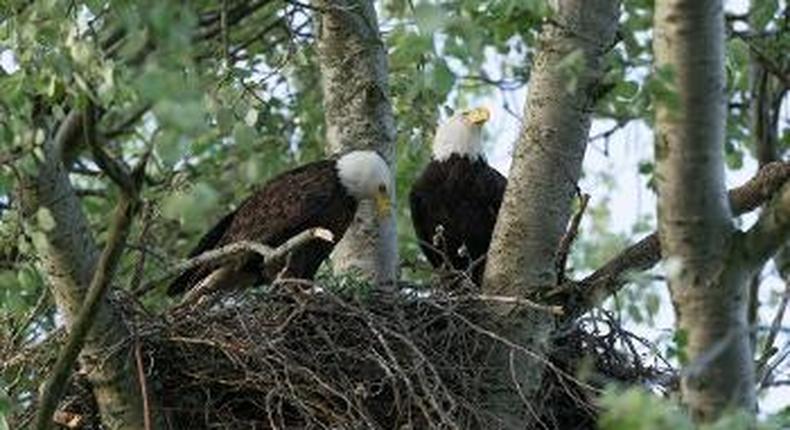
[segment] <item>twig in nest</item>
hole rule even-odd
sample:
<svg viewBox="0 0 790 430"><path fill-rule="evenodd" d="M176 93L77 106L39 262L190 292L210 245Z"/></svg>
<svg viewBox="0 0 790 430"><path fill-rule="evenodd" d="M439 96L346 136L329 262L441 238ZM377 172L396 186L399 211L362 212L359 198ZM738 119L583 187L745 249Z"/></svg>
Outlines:
<svg viewBox="0 0 790 430"><path fill-rule="evenodd" d="M579 193L580 202L578 211L574 215L572 219L568 230L562 238L558 248L556 260L557 282L558 285L562 284L565 280L565 273L568 256L570 252L570 248L577 236L580 223L590 198L590 195L585 193L583 194Z"/></svg>
<svg viewBox="0 0 790 430"><path fill-rule="evenodd" d="M452 301L473 301L494 302L508 304L514 304L528 307L534 309L547 312L556 315L560 316L564 314L563 308L560 306L540 304L522 297L496 295L480 294L475 295L468 295L456 297L452 297L447 300Z"/></svg>
<svg viewBox="0 0 790 430"><path fill-rule="evenodd" d="M286 257L294 250L317 238L331 243L335 238L330 231L322 228L314 228L302 232L291 238L281 245L275 248L257 242L247 241L240 241L215 250L211 250L178 265L167 273L166 278L206 263L226 258L233 255L245 252L251 252L262 256L266 265L272 264ZM221 267L209 275L196 287L187 293L177 307L181 307L193 303L199 298L217 289L233 273L229 267Z"/></svg>
<svg viewBox="0 0 790 430"><path fill-rule="evenodd" d="M135 359L138 375L138 379L140 386L143 404L143 408L144 430L151 430L152 428L150 409L146 377L142 359L141 345L139 337L135 337Z"/></svg>

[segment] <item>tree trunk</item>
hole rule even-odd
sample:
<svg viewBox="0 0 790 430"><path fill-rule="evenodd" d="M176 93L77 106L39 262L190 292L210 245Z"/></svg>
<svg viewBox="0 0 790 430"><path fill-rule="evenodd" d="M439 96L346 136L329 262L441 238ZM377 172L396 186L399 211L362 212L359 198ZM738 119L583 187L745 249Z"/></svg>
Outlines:
<svg viewBox="0 0 790 430"><path fill-rule="evenodd" d="M540 45L532 70L524 124L515 152L508 184L488 255L483 289L490 294L530 296L556 284L555 253L567 226L584 156L591 119L591 112L604 69L604 56L613 44L619 16L619 0L564 0L552 3L555 13L542 30ZM541 356L546 356L548 341L553 325L553 316L531 311L525 314L507 316L509 336ZM534 417L525 413L529 406L522 404L518 390L504 389L493 394L492 403L500 408L497 414L506 418L505 427L524 428L524 420ZM542 377L542 365L521 355L515 365L514 373L523 395L530 400L536 400ZM512 387L509 351L503 351L500 356L507 381L499 386ZM577 56L581 65L579 74L558 68L570 56ZM576 82L572 89L567 86L572 79ZM522 413L512 414L514 409L521 409ZM506 313L509 309L499 309L499 313Z"/></svg>
<svg viewBox="0 0 790 430"><path fill-rule="evenodd" d="M95 270L99 254L86 220L62 162L62 148L69 145L59 140L66 134L58 133L57 142L47 141L44 145L45 160L41 162L38 172L21 191L27 221L26 230L32 238L40 260L40 270L46 276L58 309L65 319L67 328L73 323L81 307ZM119 348L131 336L105 296L100 305L80 355L80 367L86 374L92 386L104 426L113 429L143 429L143 401L136 371L128 347ZM81 115L69 115L61 128L75 127L79 128L78 119ZM42 218L54 220L54 227L40 222Z"/></svg>
<svg viewBox="0 0 790 430"><path fill-rule="evenodd" d="M392 108L389 98L387 54L379 33L376 12L372 0L313 0L313 4L319 12L318 27L318 44L327 130L328 152L335 154L355 149L372 149L378 151L388 162L393 173L392 198L394 204L395 140L396 133ZM377 225L374 221L372 205L365 201L350 228L332 254L332 264L336 273L357 272L370 279L374 279L379 286L393 286L398 274L398 258L395 211L388 221Z"/></svg>
<svg viewBox="0 0 790 430"><path fill-rule="evenodd" d="M749 339L749 328L747 318L748 282L753 270L739 254L740 244L736 236L724 181L723 143L725 138L726 104L724 62L724 25L723 6L721 0L665 0L656 3L654 47L657 71L668 77L667 92L656 100L656 152L659 199L658 208L659 233L677 319L677 330L685 342L684 351L689 361L685 363L681 385L683 399L696 421L712 421L732 406L752 411L755 405L754 368Z"/></svg>

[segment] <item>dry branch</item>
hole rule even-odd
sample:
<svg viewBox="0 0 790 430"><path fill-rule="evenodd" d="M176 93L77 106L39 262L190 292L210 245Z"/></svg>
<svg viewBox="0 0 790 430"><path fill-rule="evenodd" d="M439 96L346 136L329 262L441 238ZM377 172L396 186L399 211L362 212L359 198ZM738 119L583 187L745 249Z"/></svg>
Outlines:
<svg viewBox="0 0 790 430"><path fill-rule="evenodd" d="M137 296L144 295L168 279L196 267L228 258L238 254L251 252L261 255L267 264L280 260L296 249L315 239L320 239L330 242L334 242L334 236L330 231L322 228L313 228L300 233L275 248L266 245L258 242L248 241L239 241L216 249L210 250L176 265L155 280L147 283L133 293Z"/></svg>

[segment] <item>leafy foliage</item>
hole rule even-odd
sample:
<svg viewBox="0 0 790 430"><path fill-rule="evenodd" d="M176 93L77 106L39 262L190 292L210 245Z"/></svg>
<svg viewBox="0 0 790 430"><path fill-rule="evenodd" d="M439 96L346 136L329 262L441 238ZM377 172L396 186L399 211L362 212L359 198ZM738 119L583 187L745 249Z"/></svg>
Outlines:
<svg viewBox="0 0 790 430"><path fill-rule="evenodd" d="M607 410L599 422L599 429L604 430L690 430L698 428L702 430L742 430L751 429L770 430L784 428L788 425L786 413L782 412L763 419L756 425L750 417L746 414L736 412L727 414L714 423L696 427L688 416L672 400L659 398L654 395L639 389L622 390L618 389L609 389L602 399L603 406Z"/></svg>

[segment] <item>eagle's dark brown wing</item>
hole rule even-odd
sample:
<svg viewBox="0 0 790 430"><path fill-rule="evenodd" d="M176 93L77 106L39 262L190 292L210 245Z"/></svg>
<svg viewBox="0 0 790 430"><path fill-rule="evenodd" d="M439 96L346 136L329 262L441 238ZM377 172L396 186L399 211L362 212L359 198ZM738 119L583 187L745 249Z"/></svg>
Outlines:
<svg viewBox="0 0 790 430"><path fill-rule="evenodd" d="M438 267L444 263L445 259L432 245L437 226L442 224L444 232L445 249L440 250L457 270L465 270L470 263L485 255L490 244L492 234L507 182L506 178L484 162L454 155L443 161L432 161L414 184L410 193L410 204L412 220L419 243L424 253L433 266ZM483 265L478 265L473 276L475 281L479 283ZM458 256L458 251L463 245L469 256Z"/></svg>
<svg viewBox="0 0 790 430"><path fill-rule="evenodd" d="M284 173L271 180L248 198L234 211L222 218L200 241L190 253L191 257L241 240L255 241L275 247L304 230L315 227L323 227L333 231L338 241L353 216L355 204L346 194L337 177L334 160L323 160ZM168 294L172 295L190 289L217 267L205 264L184 273L169 285ZM331 244L326 243L310 257L323 259L323 250L327 244L331 251ZM318 265L310 261L304 270L309 270ZM312 273L306 273L305 276L312 277Z"/></svg>

